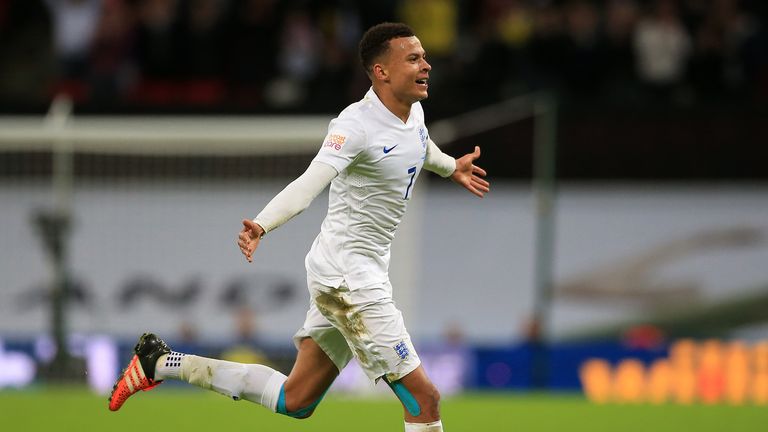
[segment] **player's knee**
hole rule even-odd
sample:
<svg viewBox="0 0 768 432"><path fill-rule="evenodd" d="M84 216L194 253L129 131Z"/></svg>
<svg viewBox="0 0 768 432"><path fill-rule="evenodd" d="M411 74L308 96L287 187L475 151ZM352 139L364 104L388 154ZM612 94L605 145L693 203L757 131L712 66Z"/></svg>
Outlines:
<svg viewBox="0 0 768 432"><path fill-rule="evenodd" d="M432 400L433 400L435 405L438 405L440 401L441 397L441 395L437 388L434 385L433 387L433 391L431 395Z"/></svg>
<svg viewBox="0 0 768 432"><path fill-rule="evenodd" d="M311 406L307 406L305 407L301 407L294 411L289 411L284 415L300 420L307 419L311 417L315 411L315 407Z"/></svg>
<svg viewBox="0 0 768 432"><path fill-rule="evenodd" d="M289 415L290 416L297 419L306 419L312 416L316 408L314 402L304 402L300 403L286 404L286 409Z"/></svg>
<svg viewBox="0 0 768 432"><path fill-rule="evenodd" d="M286 392L285 405L286 415L298 419L305 419L312 416L321 398L313 398L306 394L302 394L302 392Z"/></svg>
<svg viewBox="0 0 768 432"><path fill-rule="evenodd" d="M436 386L431 383L429 383L416 390L413 396L418 402L419 408L418 413L409 410L409 413L417 417L435 420L439 419L439 405L441 396Z"/></svg>
<svg viewBox="0 0 768 432"><path fill-rule="evenodd" d="M422 393L423 403L422 412L427 413L431 416L435 416L439 414L439 404L441 396L436 386L430 384L427 388L423 394Z"/></svg>

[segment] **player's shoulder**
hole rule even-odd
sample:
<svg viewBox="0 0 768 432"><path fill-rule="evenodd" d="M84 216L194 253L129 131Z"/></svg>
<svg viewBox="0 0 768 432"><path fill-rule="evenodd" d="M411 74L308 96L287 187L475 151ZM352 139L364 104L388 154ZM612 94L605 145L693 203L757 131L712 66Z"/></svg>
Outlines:
<svg viewBox="0 0 768 432"><path fill-rule="evenodd" d="M373 100L367 93L362 99L349 105L339 114L339 118L356 122L361 125L362 125L374 119L377 114L377 111Z"/></svg>
<svg viewBox="0 0 768 432"><path fill-rule="evenodd" d="M363 124L356 116L352 115L346 109L329 123L329 132L342 132L346 135L361 137L365 136L365 128Z"/></svg>
<svg viewBox="0 0 768 432"><path fill-rule="evenodd" d="M359 148L367 142L366 136L367 136L365 127L356 114L356 103L350 105L340 112L338 116L330 121L324 147L331 145L339 150L344 144L347 149L354 148Z"/></svg>
<svg viewBox="0 0 768 432"><path fill-rule="evenodd" d="M364 135L375 115L375 108L372 101L366 96L362 99L349 105L343 110L339 114L331 123L331 128L342 128L352 133L357 133Z"/></svg>

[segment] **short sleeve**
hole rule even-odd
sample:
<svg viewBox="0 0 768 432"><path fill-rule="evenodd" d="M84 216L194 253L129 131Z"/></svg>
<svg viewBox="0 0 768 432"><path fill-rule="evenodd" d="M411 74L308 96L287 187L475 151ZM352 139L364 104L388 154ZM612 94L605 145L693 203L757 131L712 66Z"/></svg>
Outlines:
<svg viewBox="0 0 768 432"><path fill-rule="evenodd" d="M313 161L323 162L333 167L340 173L347 168L358 155L364 150L366 139L365 133L361 125L356 120L349 118L337 118L332 120L329 126L328 132L318 153L315 157Z"/></svg>

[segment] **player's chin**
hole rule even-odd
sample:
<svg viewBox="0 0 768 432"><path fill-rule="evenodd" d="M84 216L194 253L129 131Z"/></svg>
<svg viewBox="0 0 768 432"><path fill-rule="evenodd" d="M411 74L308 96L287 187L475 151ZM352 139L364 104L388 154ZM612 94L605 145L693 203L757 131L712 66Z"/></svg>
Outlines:
<svg viewBox="0 0 768 432"><path fill-rule="evenodd" d="M428 98L429 95L427 90L425 89L420 89L415 92L415 97L416 101L420 101Z"/></svg>

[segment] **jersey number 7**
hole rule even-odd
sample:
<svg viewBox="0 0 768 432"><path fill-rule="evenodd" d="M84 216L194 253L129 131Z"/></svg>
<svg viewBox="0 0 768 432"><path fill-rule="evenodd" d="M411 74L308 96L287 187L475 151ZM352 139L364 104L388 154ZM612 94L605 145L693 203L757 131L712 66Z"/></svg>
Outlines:
<svg viewBox="0 0 768 432"><path fill-rule="evenodd" d="M403 199L409 199L409 193L413 184L414 179L416 172L416 167L414 166L415 167L410 167L408 170L408 174L410 174L410 180L405 192Z"/></svg>

